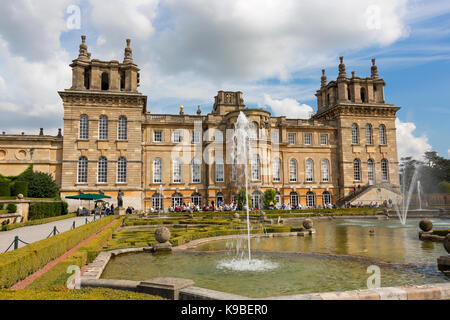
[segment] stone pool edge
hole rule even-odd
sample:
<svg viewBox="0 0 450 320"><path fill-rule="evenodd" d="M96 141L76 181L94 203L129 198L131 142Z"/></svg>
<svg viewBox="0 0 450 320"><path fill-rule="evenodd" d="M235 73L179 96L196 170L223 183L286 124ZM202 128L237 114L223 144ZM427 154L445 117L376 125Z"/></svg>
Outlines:
<svg viewBox="0 0 450 320"><path fill-rule="evenodd" d="M101 252L96 258L86 269L80 277L80 287L96 287L141 292L151 294L156 294L169 299L180 300L429 300L450 299L450 282L421 285L414 285L394 287L387 287L372 289L365 289L337 292L314 293L260 298L251 298L203 288L196 287L192 280L176 278L157 278L144 281L117 280L100 278L106 266L112 257L128 253L151 252L152 247L139 247L113 250ZM228 235L195 240L180 246L174 247L172 251L183 251L194 248L203 243L233 239L237 235ZM315 229L308 231L283 233L257 234L251 235L252 238L259 237L275 237L304 236L314 234ZM246 235L238 235L237 237L246 237Z"/></svg>

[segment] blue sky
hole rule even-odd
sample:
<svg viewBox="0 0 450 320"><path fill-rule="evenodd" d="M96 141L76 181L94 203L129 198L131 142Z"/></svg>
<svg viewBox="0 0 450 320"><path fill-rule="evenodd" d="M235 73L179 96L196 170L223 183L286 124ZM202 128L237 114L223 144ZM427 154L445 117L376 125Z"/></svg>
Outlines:
<svg viewBox="0 0 450 320"><path fill-rule="evenodd" d="M131 38L134 60L141 68L141 93L148 95L149 109L155 113L176 113L182 103L187 113L194 113L200 104L204 113L211 111L214 95L220 90L242 90L247 105L266 108L276 115L285 114L290 117L307 117L312 109L316 110L315 92L320 85L321 69L325 67L329 81L337 77L338 56L344 55L348 74L355 70L358 76L370 76L371 59L376 57L380 75L386 82L386 102L402 107L398 114L397 129L400 156L420 156L425 150L435 149L441 156L449 157L449 130L450 24L450 3L446 1L381 0L305 1L233 0L130 0L90 1L86 0L36 1L19 0L6 3L0 15L0 110L4 116L0 118L0 130L12 133L38 133L40 127L44 127L46 133L53 134L62 126L62 106L57 91L70 87L71 73L68 65L78 54L80 35L85 34L92 58L122 60L126 38ZM70 29L67 23L74 13L66 11L73 4L80 9L80 28Z"/></svg>

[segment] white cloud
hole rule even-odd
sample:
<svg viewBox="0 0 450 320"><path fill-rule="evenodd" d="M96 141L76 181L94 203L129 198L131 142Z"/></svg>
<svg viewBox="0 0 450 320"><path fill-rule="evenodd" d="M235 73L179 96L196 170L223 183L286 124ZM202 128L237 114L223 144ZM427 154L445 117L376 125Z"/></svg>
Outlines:
<svg viewBox="0 0 450 320"><path fill-rule="evenodd" d="M429 143L426 135L425 134L419 137L415 136L414 132L416 129L416 125L411 122L403 122L397 118L395 122L396 127L397 139L397 146L399 159L405 157L411 157L417 160L423 160L423 156L426 151L430 151L432 147Z"/></svg>
<svg viewBox="0 0 450 320"><path fill-rule="evenodd" d="M450 159L450 149L448 149L448 156Z"/></svg>
<svg viewBox="0 0 450 320"><path fill-rule="evenodd" d="M288 98L281 100L277 100L273 99L268 95L264 93L264 100L266 105L270 106L275 116L286 116L287 118L304 119L309 119L314 113L313 109L311 106L304 104L300 104L297 100Z"/></svg>

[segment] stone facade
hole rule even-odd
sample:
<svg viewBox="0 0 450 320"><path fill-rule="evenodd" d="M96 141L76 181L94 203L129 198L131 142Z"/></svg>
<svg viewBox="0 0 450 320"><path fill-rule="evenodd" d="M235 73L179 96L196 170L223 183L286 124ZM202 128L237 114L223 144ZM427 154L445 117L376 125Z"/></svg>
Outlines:
<svg viewBox="0 0 450 320"><path fill-rule="evenodd" d="M398 108L384 101L384 81L379 78L377 68L373 59L370 78L347 77L342 57L337 81L328 82L323 70L320 88L317 92L318 112L308 120L288 119L284 116L274 117L265 109L246 108L242 92L218 91L211 114L203 115L199 107L196 115L186 115L182 106L179 114L154 114L146 110L147 97L138 92L139 70L133 59L128 39L123 62L92 60L83 36L79 55L71 65L73 72L72 87L60 92L64 109L64 137L0 135L0 173L21 173L29 163L35 163L35 169L53 173L61 188L62 197L84 192L102 192L113 197L113 204L120 188L124 193L124 205L142 209L161 206L165 210L178 202L208 204L220 201L230 203L242 186L239 165L234 173L229 137L240 112L244 112L254 128L253 149L259 157L250 185L256 203L266 189L275 189L280 203L300 203L303 207L321 206L328 201L334 203L350 193L353 188L370 184L379 188L387 184L392 191L399 187L395 118ZM29 154L31 149L38 150L33 158ZM201 160L198 165L193 165L194 157ZM215 159L223 159L223 166Z"/></svg>

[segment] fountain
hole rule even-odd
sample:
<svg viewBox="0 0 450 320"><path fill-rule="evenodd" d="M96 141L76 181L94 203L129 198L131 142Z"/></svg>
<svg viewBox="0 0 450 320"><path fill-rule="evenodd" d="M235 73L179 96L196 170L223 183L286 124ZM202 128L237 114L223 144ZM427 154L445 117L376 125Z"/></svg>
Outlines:
<svg viewBox="0 0 450 320"><path fill-rule="evenodd" d="M401 188L402 194L400 200L394 201L394 207L402 225L405 225L406 223L407 216L411 198L418 176L418 171L416 165L414 168L414 172L411 179L408 190L406 190L406 173L405 171L401 177Z"/></svg>
<svg viewBox="0 0 450 320"><path fill-rule="evenodd" d="M417 183L417 193L419 205L419 210L422 210L422 205L421 196L422 190L420 180L418 180Z"/></svg>

